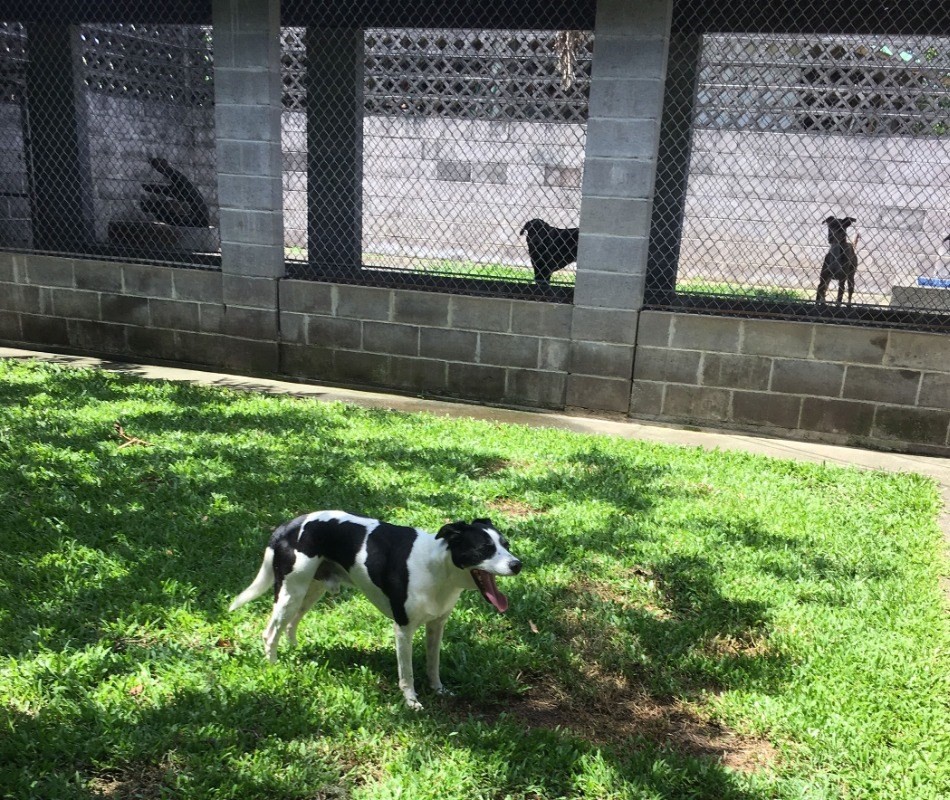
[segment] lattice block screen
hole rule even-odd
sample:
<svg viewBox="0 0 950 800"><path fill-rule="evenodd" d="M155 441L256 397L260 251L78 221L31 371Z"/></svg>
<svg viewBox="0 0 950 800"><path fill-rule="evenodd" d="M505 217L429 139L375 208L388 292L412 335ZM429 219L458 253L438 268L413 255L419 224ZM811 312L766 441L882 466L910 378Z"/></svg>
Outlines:
<svg viewBox="0 0 950 800"><path fill-rule="evenodd" d="M682 226L673 212L654 226L654 247L677 249L675 285L680 295L706 297L711 308L741 297L801 306L798 313L825 312L837 304L842 284L841 308L852 307L851 318L885 309L950 313L950 85L950 39L930 37L708 34L682 47L696 53L696 70L677 71L668 92L674 111L692 118L691 134L671 156L658 175L658 191L674 194L686 163Z"/></svg>
<svg viewBox="0 0 950 800"><path fill-rule="evenodd" d="M491 292L504 282L536 287L538 296L545 294L549 284L572 285L577 244L558 269L535 280L525 223L536 217L557 228L574 229L578 226L593 38L591 33L517 30L374 29L355 31L329 55L319 33L290 27L283 32L285 104L283 143L285 158L285 227L289 259L300 263L299 274L346 279L359 263L361 279L372 280L382 271L402 272L437 284L444 279L464 278ZM312 181L319 175L340 199L335 203L316 196L323 209L315 211ZM338 229L340 236L325 236L308 225L307 185L311 186L310 211L324 228ZM359 221L342 211L358 195ZM340 156L334 163L318 164L327 146ZM322 56L308 57L309 36L321 46ZM315 240L324 252L311 252Z"/></svg>

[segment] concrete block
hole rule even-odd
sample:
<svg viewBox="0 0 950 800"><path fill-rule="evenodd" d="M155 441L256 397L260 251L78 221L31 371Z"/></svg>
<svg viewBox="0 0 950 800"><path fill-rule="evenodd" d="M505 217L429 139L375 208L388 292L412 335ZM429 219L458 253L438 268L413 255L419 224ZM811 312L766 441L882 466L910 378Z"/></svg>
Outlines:
<svg viewBox="0 0 950 800"><path fill-rule="evenodd" d="M842 398L876 401L876 402L911 406L915 404L922 376L920 372L911 370L880 368L849 365L846 372Z"/></svg>
<svg viewBox="0 0 950 800"><path fill-rule="evenodd" d="M72 260L54 256L35 255L31 253L27 255L25 275L27 283L43 286L75 287L74 265Z"/></svg>
<svg viewBox="0 0 950 800"><path fill-rule="evenodd" d="M270 106L275 102L275 84L273 75L266 65L254 65L243 68L231 66L216 65L214 76L215 105ZM277 103L280 97L278 88Z"/></svg>
<svg viewBox="0 0 950 800"><path fill-rule="evenodd" d="M363 323L363 349L369 352L414 356L419 355L419 344L420 330L418 326L397 324L382 322L367 321Z"/></svg>
<svg viewBox="0 0 950 800"><path fill-rule="evenodd" d="M128 352L128 346L126 340L126 327L124 326L89 320L67 320L67 326L69 345L75 349L94 354L123 354Z"/></svg>
<svg viewBox="0 0 950 800"><path fill-rule="evenodd" d="M584 375L571 374L567 376L567 384L565 402L565 407L610 412L627 413L629 409L631 384L629 380L607 378Z"/></svg>
<svg viewBox="0 0 950 800"><path fill-rule="evenodd" d="M943 446L947 443L948 429L950 425L950 411L888 406L882 406L877 409L871 434L876 438L890 439L936 446Z"/></svg>
<svg viewBox="0 0 950 800"><path fill-rule="evenodd" d="M244 339L238 340L225 337L212 337L223 339L225 351L223 366L227 369L245 373L267 375L277 374L279 366L279 346L276 340L252 340Z"/></svg>
<svg viewBox="0 0 950 800"><path fill-rule="evenodd" d="M589 106L589 119L643 119L654 120L659 118L663 100L663 83L656 79L642 79L629 76L598 79L596 87L592 87Z"/></svg>
<svg viewBox="0 0 950 800"><path fill-rule="evenodd" d="M637 346L669 347L672 327L675 315L670 313L651 311L639 312L636 339Z"/></svg>
<svg viewBox="0 0 950 800"><path fill-rule="evenodd" d="M819 325L814 326L814 336L811 355L817 360L878 365L882 364L888 341L888 331L872 328L851 328L840 325Z"/></svg>
<svg viewBox="0 0 950 800"><path fill-rule="evenodd" d="M308 346L302 346L298 344L282 343L280 350L280 373L292 376L317 380L329 380L333 372L333 359L335 351L331 348Z"/></svg>
<svg viewBox="0 0 950 800"><path fill-rule="evenodd" d="M662 79L665 68L667 44L659 29L653 30L641 29L636 36L596 32L597 53L593 63L591 96L596 94L596 82L601 79L621 79L636 76L643 80Z"/></svg>
<svg viewBox="0 0 950 800"><path fill-rule="evenodd" d="M72 318L90 320L100 320L99 293L62 288L52 288L50 292L52 303L53 314L58 317Z"/></svg>
<svg viewBox="0 0 950 800"><path fill-rule="evenodd" d="M512 301L511 308L511 332L515 334L559 338L568 338L571 334L571 330L573 310L571 305L525 301Z"/></svg>
<svg viewBox="0 0 950 800"><path fill-rule="evenodd" d="M390 289L371 287L340 285L335 287L336 305L334 311L335 315L340 317L367 320L387 321L391 319L395 292Z"/></svg>
<svg viewBox="0 0 950 800"><path fill-rule="evenodd" d="M113 322L129 325L146 327L150 325L149 303L148 298L136 296L103 294L100 299L101 319L106 322Z"/></svg>
<svg viewBox="0 0 950 800"><path fill-rule="evenodd" d="M477 357L478 334L471 331L464 331L440 328L420 328L419 354L423 357L445 361L449 360L474 363Z"/></svg>
<svg viewBox="0 0 950 800"><path fill-rule="evenodd" d="M228 274L224 274L221 281L223 302L227 305L268 310L273 310L277 308L278 300L278 281L272 278Z"/></svg>
<svg viewBox="0 0 950 800"><path fill-rule="evenodd" d="M646 238L612 236L597 234L589 234L585 231L579 236L578 262L582 269L590 269L606 273L619 273L637 275L645 275L649 242Z"/></svg>
<svg viewBox="0 0 950 800"><path fill-rule="evenodd" d="M766 390L769 386L772 360L767 357L738 355L722 353L705 353L701 370L701 381L702 385L751 390Z"/></svg>
<svg viewBox="0 0 950 800"><path fill-rule="evenodd" d="M870 403L814 397L805 397L802 401L800 420L800 427L805 430L866 437L870 435L874 414L875 406Z"/></svg>
<svg viewBox="0 0 950 800"><path fill-rule="evenodd" d="M570 365L571 373L610 378L617 378L626 379L629 383L633 370L634 348L629 346L575 341L571 343Z"/></svg>
<svg viewBox="0 0 950 800"><path fill-rule="evenodd" d="M652 197L654 169L653 160L643 159L595 157L586 159L582 191L584 197L620 198L633 199L648 199Z"/></svg>
<svg viewBox="0 0 950 800"><path fill-rule="evenodd" d="M571 346L568 339L541 339L538 360L539 369L550 371L565 372L569 371Z"/></svg>
<svg viewBox="0 0 950 800"><path fill-rule="evenodd" d="M923 373L918 402L918 406L950 410L950 374L944 373Z"/></svg>
<svg viewBox="0 0 950 800"><path fill-rule="evenodd" d="M199 307L197 303L155 299L149 301L150 323L153 327L195 331L199 330Z"/></svg>
<svg viewBox="0 0 950 800"><path fill-rule="evenodd" d="M348 384L385 387L389 385L391 370L392 357L388 355L359 352L345 352L337 351L334 355L332 380Z"/></svg>
<svg viewBox="0 0 950 800"><path fill-rule="evenodd" d="M487 333L479 333L479 363L511 367L538 368L540 338L532 337Z"/></svg>
<svg viewBox="0 0 950 800"><path fill-rule="evenodd" d="M598 37L603 33L609 36L622 37L637 40L647 32L655 34L665 34L669 29L673 4L668 0L644 0L633 5L626 0L600 0L597 5L596 16L596 29ZM636 43L631 43L627 46L636 47Z"/></svg>
<svg viewBox="0 0 950 800"><path fill-rule="evenodd" d="M179 269L174 272L172 278L174 299L185 301L211 303L222 303L223 294L222 283L223 277L220 271Z"/></svg>
<svg viewBox="0 0 950 800"><path fill-rule="evenodd" d="M67 321L59 318L29 314L21 314L21 328L24 341L28 343L57 346L66 346L70 343L67 329Z"/></svg>
<svg viewBox="0 0 950 800"><path fill-rule="evenodd" d="M221 248L222 272L230 274L278 278L282 277L285 269L284 262L284 249L282 243L269 245L251 243L239 241L226 241L222 239Z"/></svg>
<svg viewBox="0 0 950 800"><path fill-rule="evenodd" d="M123 274L123 283L126 294L152 298L169 299L173 298L173 290L172 279L175 269L143 264L125 264L121 267Z"/></svg>
<svg viewBox="0 0 950 800"><path fill-rule="evenodd" d="M703 354L699 351L687 350L674 350L656 347L637 347L635 355L633 376L635 381L649 381L699 384L699 369Z"/></svg>
<svg viewBox="0 0 950 800"><path fill-rule="evenodd" d="M739 348L740 322L732 318L685 314L675 315L672 325L671 340L671 347L716 352L737 353Z"/></svg>
<svg viewBox="0 0 950 800"><path fill-rule="evenodd" d="M574 313L571 337L576 340L632 345L637 341L637 331L638 313L634 311L607 309L577 308Z"/></svg>
<svg viewBox="0 0 950 800"><path fill-rule="evenodd" d="M950 336L943 334L891 330L883 361L884 365L942 372L950 371Z"/></svg>
<svg viewBox="0 0 950 800"><path fill-rule="evenodd" d="M307 324L307 340L308 344L324 347L335 347L343 349L355 350L361 348L362 338L361 331L362 325L359 321L325 316L309 316Z"/></svg>
<svg viewBox="0 0 950 800"><path fill-rule="evenodd" d="M779 395L760 392L744 391L734 391L732 399L732 421L744 425L769 426L791 430L798 428L799 418L801 412L802 398L794 395Z"/></svg>
<svg viewBox="0 0 950 800"><path fill-rule="evenodd" d="M574 295L575 307L606 308L637 311L642 307L645 279L642 274L626 274L603 272L585 269L578 271Z"/></svg>
<svg viewBox="0 0 950 800"><path fill-rule="evenodd" d="M816 325L811 323L770 320L746 320L741 321L742 328L740 349L743 354L772 356L792 358L809 358L811 351L811 345Z"/></svg>
<svg viewBox="0 0 950 800"><path fill-rule="evenodd" d="M661 415L665 388L665 383L638 380L634 380L629 411L631 417L640 417L653 418Z"/></svg>
<svg viewBox="0 0 950 800"><path fill-rule="evenodd" d="M215 132L220 139L263 143L280 142L280 114L273 109L261 114L261 108L250 105L229 104L216 106L215 111Z"/></svg>
<svg viewBox="0 0 950 800"><path fill-rule="evenodd" d="M663 415L678 420L700 425L724 421L730 418L731 392L727 390L678 384L667 384L664 398Z"/></svg>
<svg viewBox="0 0 950 800"><path fill-rule="evenodd" d="M445 361L422 358L407 358L393 357L391 361L390 374L393 387L407 391L423 394L443 394L446 388L447 378L447 365Z"/></svg>
<svg viewBox="0 0 950 800"><path fill-rule="evenodd" d="M271 210L249 210L240 206L241 198L234 208L222 207L220 211L220 224L222 247L225 243L283 247L283 217L282 208Z"/></svg>
<svg viewBox="0 0 950 800"><path fill-rule="evenodd" d="M824 363L806 360L784 359L774 359L770 389L775 392L835 398L840 396L843 382L845 368L842 364Z"/></svg>
<svg viewBox="0 0 950 800"><path fill-rule="evenodd" d="M306 326L307 318L305 315L286 312L282 312L279 317L280 335L280 341L284 343L297 344L301 345L306 344Z"/></svg>
<svg viewBox="0 0 950 800"><path fill-rule="evenodd" d="M221 207L227 209L242 209L246 211L283 213L283 188L280 176L242 175L218 174L218 196ZM272 244L273 227L276 223L272 220L262 220L257 223L261 230L267 230L266 238L260 241L252 236L249 240L257 243ZM222 217L222 237L226 236L232 241L235 237L233 227L226 227ZM245 241L243 235L240 240Z"/></svg>
<svg viewBox="0 0 950 800"><path fill-rule="evenodd" d="M279 306L282 311L327 315L331 315L333 311L333 291L334 287L330 284L310 281L288 280L283 280L278 282L279 298ZM353 287L337 287L349 289Z"/></svg>
<svg viewBox="0 0 950 800"><path fill-rule="evenodd" d="M652 201L644 198L584 197L581 202L581 226L586 234L598 234L625 237L634 237L647 238L650 232L652 208Z"/></svg>
<svg viewBox="0 0 950 800"><path fill-rule="evenodd" d="M494 298L451 295L449 306L450 313L448 325L452 328L496 332L506 332L510 330L512 311L512 301Z"/></svg>
<svg viewBox="0 0 950 800"><path fill-rule="evenodd" d="M9 253L0 252L0 283L13 283L17 281L17 271L14 264L13 254Z"/></svg>
<svg viewBox="0 0 950 800"><path fill-rule="evenodd" d="M122 292L122 269L117 263L82 260L77 260L74 264L75 285L77 289L92 291L113 292Z"/></svg>
<svg viewBox="0 0 950 800"><path fill-rule="evenodd" d="M21 311L27 313L42 313L41 298L41 292L49 295L49 289L23 284L0 284L0 309L12 311Z"/></svg>
<svg viewBox="0 0 950 800"><path fill-rule="evenodd" d="M500 402L505 397L506 370L502 367L473 364L468 364L449 362L447 366L447 372L446 393L467 399Z"/></svg>
<svg viewBox="0 0 950 800"><path fill-rule="evenodd" d="M152 359L156 359L172 361L180 358L182 354L177 339L177 332L169 329L160 329L144 327L127 327L126 331L127 347L130 354Z"/></svg>
<svg viewBox="0 0 950 800"><path fill-rule="evenodd" d="M199 330L206 333L220 333L223 331L225 307L219 303L198 303L199 309Z"/></svg>
<svg viewBox="0 0 950 800"><path fill-rule="evenodd" d="M217 165L220 172L231 174L269 175L281 176L282 156L279 142L267 142L218 139L216 149Z"/></svg>
<svg viewBox="0 0 950 800"><path fill-rule="evenodd" d="M567 375L563 373L523 369L508 369L505 399L510 402L530 407L558 409L563 409L566 392Z"/></svg>
<svg viewBox="0 0 950 800"><path fill-rule="evenodd" d="M15 342L22 342L22 333L20 323L20 314L10 311L0 311L0 341Z"/></svg>
<svg viewBox="0 0 950 800"><path fill-rule="evenodd" d="M585 156L590 158L653 159L656 153L659 129L656 119L613 119L591 118L588 123Z"/></svg>
<svg viewBox="0 0 950 800"><path fill-rule="evenodd" d="M392 315L392 321L397 322L434 327L447 327L449 323L449 296L444 294L407 291L396 291L393 296Z"/></svg>
<svg viewBox="0 0 950 800"><path fill-rule="evenodd" d="M227 335L241 338L270 341L278 341L278 315L274 309L264 309L248 308L237 306L225 306L221 331Z"/></svg>

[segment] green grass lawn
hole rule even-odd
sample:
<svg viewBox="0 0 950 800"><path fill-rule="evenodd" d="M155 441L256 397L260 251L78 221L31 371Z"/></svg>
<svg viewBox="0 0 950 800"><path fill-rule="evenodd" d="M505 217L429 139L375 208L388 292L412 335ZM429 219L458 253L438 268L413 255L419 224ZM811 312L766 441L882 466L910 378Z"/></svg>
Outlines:
<svg viewBox="0 0 950 800"><path fill-rule="evenodd" d="M937 578L945 572L935 485L919 476L880 474L573 434L165 383L51 365L0 361L0 795L13 798L546 798L865 798L925 800L950 794L949 625ZM423 713L407 711L398 690L391 625L361 597L346 593L317 605L301 626L299 648L265 664L259 637L269 605L262 599L229 616L226 604L253 579L271 526L302 511L337 507L432 529L451 519L490 515L526 565L521 575L499 581L512 605L499 615L474 592L466 593L447 627L442 678L457 696L442 700L424 688L421 640L415 651Z"/></svg>

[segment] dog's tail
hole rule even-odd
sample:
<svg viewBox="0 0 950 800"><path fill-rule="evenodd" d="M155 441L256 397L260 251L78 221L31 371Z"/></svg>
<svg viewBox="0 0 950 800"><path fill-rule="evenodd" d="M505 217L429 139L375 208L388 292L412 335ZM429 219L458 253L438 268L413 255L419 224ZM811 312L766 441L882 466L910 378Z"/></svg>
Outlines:
<svg viewBox="0 0 950 800"><path fill-rule="evenodd" d="M233 611L264 594L273 584L275 577L273 565L274 551L272 547L267 547L264 554L263 562L255 579L229 606L229 611Z"/></svg>

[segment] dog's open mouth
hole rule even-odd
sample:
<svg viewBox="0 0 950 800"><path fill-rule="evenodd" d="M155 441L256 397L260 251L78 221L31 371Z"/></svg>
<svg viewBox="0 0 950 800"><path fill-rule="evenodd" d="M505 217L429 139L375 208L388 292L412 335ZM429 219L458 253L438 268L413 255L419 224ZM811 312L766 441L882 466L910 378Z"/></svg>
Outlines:
<svg viewBox="0 0 950 800"><path fill-rule="evenodd" d="M494 577L491 573L477 569L472 569L471 573L475 583L484 598L496 608L500 613L504 613L508 607L508 600L506 596L498 590Z"/></svg>

